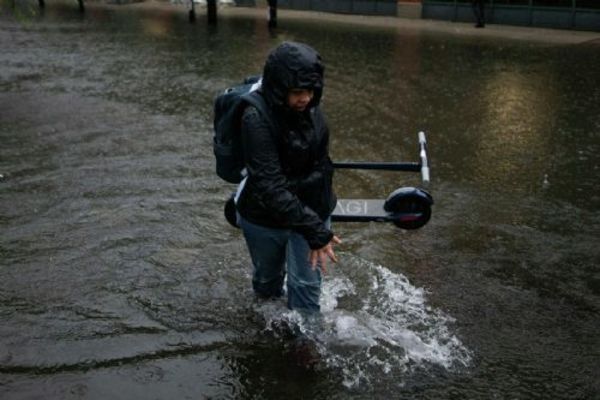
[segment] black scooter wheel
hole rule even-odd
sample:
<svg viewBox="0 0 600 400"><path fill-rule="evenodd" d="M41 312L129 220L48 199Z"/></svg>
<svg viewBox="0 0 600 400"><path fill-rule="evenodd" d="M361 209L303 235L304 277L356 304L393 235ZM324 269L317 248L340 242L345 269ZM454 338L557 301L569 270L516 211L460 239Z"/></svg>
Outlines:
<svg viewBox="0 0 600 400"><path fill-rule="evenodd" d="M433 199L431 195L424 190L412 187L406 187L395 190L386 200L384 204L384 210L391 214L391 219L394 224L400 228L408 230L418 229L424 226L431 219L431 207L433 204Z"/></svg>
<svg viewBox="0 0 600 400"><path fill-rule="evenodd" d="M234 197L235 199L235 194L232 194L225 204L224 209L224 214L226 219L229 224L236 228L240 228L237 223L237 219L235 202Z"/></svg>

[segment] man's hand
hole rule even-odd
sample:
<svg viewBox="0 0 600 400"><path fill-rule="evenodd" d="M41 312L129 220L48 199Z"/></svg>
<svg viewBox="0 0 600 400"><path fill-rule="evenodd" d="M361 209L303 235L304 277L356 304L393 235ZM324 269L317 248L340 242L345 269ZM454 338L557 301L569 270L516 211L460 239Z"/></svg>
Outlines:
<svg viewBox="0 0 600 400"><path fill-rule="evenodd" d="M319 267L324 275L326 273L327 259L330 259L332 262L337 263L337 258L333 250L333 246L336 244L342 244L341 240L336 236L334 235L332 239L328 244L323 247L319 249L311 250L309 254L309 258L310 264L313 270Z"/></svg>

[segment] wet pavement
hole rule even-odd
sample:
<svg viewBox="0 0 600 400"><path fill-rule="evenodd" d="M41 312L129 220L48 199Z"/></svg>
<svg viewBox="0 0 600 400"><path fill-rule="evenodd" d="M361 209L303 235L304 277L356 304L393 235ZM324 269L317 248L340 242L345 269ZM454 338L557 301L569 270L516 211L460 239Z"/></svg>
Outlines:
<svg viewBox="0 0 600 400"><path fill-rule="evenodd" d="M35 2L21 3L13 10L3 1L0 24L0 399L244 398L249 399L309 398L506 399L591 399L599 392L600 306L600 191L598 183L600 131L600 51L592 33L556 32L557 40L538 29L486 27L484 32L539 32L538 40L506 35L452 33L452 28L471 29L466 25L417 21L414 28L389 24L413 24L403 20L337 16L281 11L279 30L268 31L263 10L223 9L217 26L207 26L202 18L190 26L183 6L142 4L123 6L88 3L86 15L79 15L76 2L49 2L41 15ZM326 63L326 90L323 104L332 132L331 152L335 160L417 161L417 131L427 131L432 169L430 190L436 201L431 222L419 231L403 232L384 224L338 224L333 227L343 240L339 263L325 279L320 321L304 321L278 301L258 302L251 293L249 259L239 231L230 227L221 215L224 202L234 188L215 177L211 143L212 101L216 93L244 77L259 72L268 51L283 40L304 41L319 49ZM418 175L338 170L334 184L341 197L383 197L400 185L420 185Z"/></svg>

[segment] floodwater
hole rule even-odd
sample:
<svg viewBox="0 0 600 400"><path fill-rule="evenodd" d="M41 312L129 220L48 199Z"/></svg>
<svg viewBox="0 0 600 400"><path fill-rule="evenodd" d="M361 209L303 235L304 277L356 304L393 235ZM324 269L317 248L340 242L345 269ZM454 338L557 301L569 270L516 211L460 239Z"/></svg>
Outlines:
<svg viewBox="0 0 600 400"><path fill-rule="evenodd" d="M41 15L35 2L19 2L14 9L4 0L0 18L0 393L1 399L296 399L594 399L600 392L600 107L600 49L597 44L558 45L405 30L281 18L279 30L269 33L263 16L223 16L216 27L207 26L202 18L190 26L184 9L121 7L91 3L82 17L75 2L49 2ZM229 226L221 214L224 201L234 188L215 177L211 145L211 107L214 94L245 76L258 73L269 50L285 39L306 42L321 51L327 65L324 107L330 121L332 157L337 160L417 161L417 131L427 132L432 170L430 190L436 202L430 223L418 231L404 232L385 224L338 224L333 227L345 242L339 248L340 261L325 278L321 321L308 323L278 301L257 302L250 288L250 262L239 231ZM346 170L337 172L335 186L340 197L383 197L399 186L420 184L417 174ZM295 339L301 334L319 354L318 364L308 368Z"/></svg>

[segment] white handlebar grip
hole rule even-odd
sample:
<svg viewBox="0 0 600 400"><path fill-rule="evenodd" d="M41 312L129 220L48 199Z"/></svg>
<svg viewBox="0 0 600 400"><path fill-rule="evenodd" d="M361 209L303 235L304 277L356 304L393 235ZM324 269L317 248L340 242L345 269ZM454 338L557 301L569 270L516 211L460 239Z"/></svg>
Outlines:
<svg viewBox="0 0 600 400"><path fill-rule="evenodd" d="M426 143L425 133L422 131L420 131L419 133L418 131L418 135L419 143Z"/></svg>
<svg viewBox="0 0 600 400"><path fill-rule="evenodd" d="M422 179L424 183L429 183L430 181L430 177L429 168L427 167L422 167L421 171L422 177Z"/></svg>

